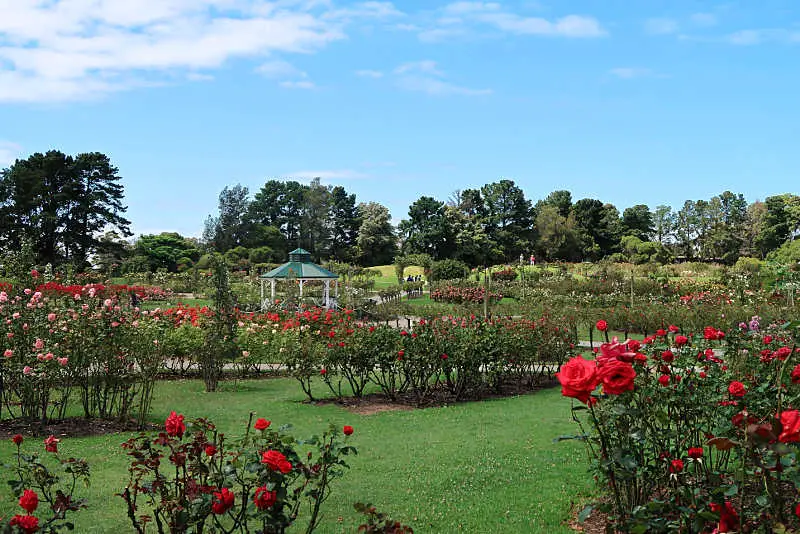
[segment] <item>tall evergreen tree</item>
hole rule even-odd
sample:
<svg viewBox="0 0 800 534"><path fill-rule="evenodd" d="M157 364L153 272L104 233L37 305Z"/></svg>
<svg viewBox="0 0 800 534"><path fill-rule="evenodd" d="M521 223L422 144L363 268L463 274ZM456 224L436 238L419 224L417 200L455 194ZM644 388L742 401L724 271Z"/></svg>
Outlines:
<svg viewBox="0 0 800 534"><path fill-rule="evenodd" d="M118 171L106 155L99 153L85 153L72 157L57 151L50 151L44 154L36 153L0 172L0 246L8 250L18 250L24 242L31 244L37 253L36 261L42 264L70 263L81 269L89 265L94 254L107 252L108 241L101 239L104 231L115 231L123 237L131 236L130 223L123 215L127 208L123 205L124 191Z"/></svg>

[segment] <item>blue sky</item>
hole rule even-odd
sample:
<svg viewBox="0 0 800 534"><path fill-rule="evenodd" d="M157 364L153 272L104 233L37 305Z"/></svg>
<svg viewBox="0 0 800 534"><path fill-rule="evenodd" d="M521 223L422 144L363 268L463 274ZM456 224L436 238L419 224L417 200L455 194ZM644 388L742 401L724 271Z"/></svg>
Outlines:
<svg viewBox="0 0 800 534"><path fill-rule="evenodd" d="M800 5L795 1L612 0L460 2L429 1L255 0L0 0L0 166L33 152L56 148L69 153L100 151L110 156L124 178L129 214L136 232L174 231L198 236L223 186L240 183L255 191L268 179L321 177L325 183L342 184L362 201L377 201L389 207L396 221L406 216L408 205L424 193L445 200L451 192L505 178L514 179L534 202L554 189L571 189L574 198L593 197L625 207L638 203L681 205L685 199L708 198L727 189L743 193L750 201L793 190L800 167Z"/></svg>

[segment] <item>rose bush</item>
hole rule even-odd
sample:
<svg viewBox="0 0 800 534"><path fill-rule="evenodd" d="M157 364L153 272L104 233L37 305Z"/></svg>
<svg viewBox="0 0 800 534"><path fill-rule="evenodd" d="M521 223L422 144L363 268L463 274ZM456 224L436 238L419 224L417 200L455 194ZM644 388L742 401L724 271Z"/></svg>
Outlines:
<svg viewBox="0 0 800 534"><path fill-rule="evenodd" d="M321 436L299 441L287 433L288 426L274 429L266 419L251 417L243 438L231 439L217 432L216 427L206 419L185 421L183 415L172 412L165 422L164 430L155 436L143 434L128 440L122 445L131 459L129 483L120 494L127 506L128 517L135 532L142 533L150 530L149 523L158 533L204 532L249 532L257 525L261 534L279 534L301 521L305 524L304 532L312 532L319 524L322 504L330 495L332 482L348 467L344 457L356 454L356 449L347 443L347 438L354 433L348 425L342 431L332 425Z"/></svg>
<svg viewBox="0 0 800 534"><path fill-rule="evenodd" d="M800 528L800 519L794 511L800 503L800 467L797 462L800 435L800 387L790 379L797 360L794 325L770 328L767 336L746 326L727 331L707 326L697 333L682 333L678 327L665 328L641 342L632 341L602 344L594 361L573 357L558 373L563 395L577 400L572 412L582 431L579 435L561 437L585 439L597 479L607 497L598 504L617 530L635 532L788 532Z"/></svg>

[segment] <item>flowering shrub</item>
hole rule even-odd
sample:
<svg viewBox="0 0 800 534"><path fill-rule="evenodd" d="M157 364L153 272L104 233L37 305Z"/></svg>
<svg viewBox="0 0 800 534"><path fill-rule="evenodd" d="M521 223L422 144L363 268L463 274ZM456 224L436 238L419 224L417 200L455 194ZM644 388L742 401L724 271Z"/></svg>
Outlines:
<svg viewBox="0 0 800 534"><path fill-rule="evenodd" d="M563 395L575 399L573 414L582 431L577 437L586 442L599 481L608 498L599 506L610 514L610 520L621 530L635 532L728 532L785 532L799 527L800 475L797 459L800 431L800 374L792 329L777 329L766 335L743 328L726 332L709 326L696 334L682 334L677 327L667 328L642 341L603 343L595 360L573 357L558 373Z"/></svg>
<svg viewBox="0 0 800 534"><path fill-rule="evenodd" d="M8 482L21 508L20 512L7 520L0 519L0 532L54 533L63 529L73 530L74 526L67 518L68 514L86 507L85 499L77 499L74 494L79 482L88 487L90 476L89 466L85 461L60 456L58 452L58 439L52 436L44 440L45 451L49 454L43 459L36 454L23 452L23 444L25 440L22 435L16 435L11 438L16 447L16 463L5 468L16 476ZM47 464L57 463L57 470L52 470ZM52 457L53 461L45 460Z"/></svg>
<svg viewBox="0 0 800 534"><path fill-rule="evenodd" d="M334 395L341 397L349 392L358 397L370 382L379 387L383 394L392 399L408 393L420 404L434 395L445 392L455 400L476 397L485 392L497 390L508 381L533 387L551 378L575 344L575 333L563 317L556 320L546 316L535 321L516 319L501 319L486 321L474 317L441 317L422 321L407 331L380 325L363 325L349 319L347 315L338 318L336 323L331 315L314 326L301 323L288 326L289 331L297 331L291 340L295 348L286 347L286 352L294 351L292 373L307 390L314 375L319 375Z"/></svg>
<svg viewBox="0 0 800 534"><path fill-rule="evenodd" d="M352 427L346 426L342 431L332 426L320 436L301 441L286 433L287 427L273 429L270 421L259 417L254 423L252 414L243 438L228 440L210 421L203 419L186 422L183 415L172 412L165 422L165 429L156 436L142 435L130 439L122 445L131 458L130 481L121 494L126 503L132 527L137 533L144 533L151 521L158 533L202 532L206 529L217 532L248 532L255 524L263 534L283 533L300 519L303 510L307 510L305 532L311 532L319 525L321 504L330 496L332 481L341 476L347 466L344 457L356 453L356 449L347 444L347 437L353 433Z"/></svg>
<svg viewBox="0 0 800 534"><path fill-rule="evenodd" d="M430 298L436 302L460 304L479 304L483 303L485 297L486 291L483 286L464 286L444 285L437 287L430 292ZM489 302L496 303L503 299L503 295L489 291Z"/></svg>
<svg viewBox="0 0 800 534"><path fill-rule="evenodd" d="M148 312L122 307L116 298L101 298L94 287L88 286L69 296L53 297L27 289L14 296L0 291L0 378L2 382L0 416L4 406L10 416L44 420L51 418L63 418L72 399L78 399L85 416L126 418L133 415L142 423L149 409L155 377L160 370L163 357L160 343L167 325L157 312Z"/></svg>
<svg viewBox="0 0 800 534"><path fill-rule="evenodd" d="M491 274L491 279L494 281L513 281L517 279L518 275L517 271L509 267L505 269L497 271L493 271Z"/></svg>

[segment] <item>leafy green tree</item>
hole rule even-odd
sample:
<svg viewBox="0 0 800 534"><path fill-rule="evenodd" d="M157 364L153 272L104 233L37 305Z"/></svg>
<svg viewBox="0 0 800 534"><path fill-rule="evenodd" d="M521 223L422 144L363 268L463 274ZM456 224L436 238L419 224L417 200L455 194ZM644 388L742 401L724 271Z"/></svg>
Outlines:
<svg viewBox="0 0 800 534"><path fill-rule="evenodd" d="M408 213L410 218L401 222L398 229L404 238L403 251L407 254L423 253L428 254L435 260L446 258L452 255L455 251L455 238L453 229L450 225L446 213L445 204L431 197L422 196L411 205Z"/></svg>
<svg viewBox="0 0 800 534"><path fill-rule="evenodd" d="M193 261L197 261L201 257L201 252L195 243L177 233L171 232L165 232L155 235L142 235L136 241L134 247L134 255L144 258L149 268L153 272L160 268L164 268L171 272L177 271L179 260L184 257L189 258Z"/></svg>
<svg viewBox="0 0 800 534"><path fill-rule="evenodd" d="M478 213L488 239L491 250L489 261L496 262L504 262L516 260L520 255L530 250L533 235L532 231L533 215L530 201L526 199L523 191L511 180L505 179L482 186L480 197L483 201Z"/></svg>
<svg viewBox="0 0 800 534"><path fill-rule="evenodd" d="M300 212L301 230L301 239L300 246L310 252L314 258L318 261L327 256L331 241L333 222L330 215L330 192L328 188L322 185L319 178L314 178L309 185L303 188L303 204Z"/></svg>
<svg viewBox="0 0 800 534"><path fill-rule="evenodd" d="M639 204L624 210L622 216L622 230L624 235L633 235L644 241L650 240L655 232L655 227L653 214L647 205Z"/></svg>
<svg viewBox="0 0 800 534"><path fill-rule="evenodd" d="M343 186L336 186L331 189L330 196L331 239L330 248L330 256L338 262L348 262L353 260L356 250L359 229L361 222L359 217L355 194L348 194Z"/></svg>
<svg viewBox="0 0 800 534"><path fill-rule="evenodd" d="M537 247L541 254L549 259L568 260L576 260L581 256L575 231L575 222L573 217L568 218L561 215L558 208L553 205L545 204L540 205L535 223L539 236Z"/></svg>
<svg viewBox="0 0 800 534"><path fill-rule="evenodd" d="M574 224L574 235L581 259L595 260L610 255L618 250L621 231L618 210L611 204L605 204L598 200L586 198L578 200L570 209L570 216ZM557 205L547 204L557 209Z"/></svg>
<svg viewBox="0 0 800 534"><path fill-rule="evenodd" d="M564 190L558 190L550 193L540 204L555 207L560 215L565 218L568 217L572 206L572 197L571 192Z"/></svg>
<svg viewBox="0 0 800 534"><path fill-rule="evenodd" d="M358 209L361 224L358 237L358 260L361 266L370 266L391 264L398 251L396 239L391 222L390 211L384 206L376 202L360 203Z"/></svg>
<svg viewBox="0 0 800 534"><path fill-rule="evenodd" d="M205 223L204 240L212 246L217 252L224 252L237 246L241 246L246 240L246 235L248 231L247 216L250 202L248 188L238 184L232 187L224 187L219 196L219 212L217 216L209 216Z"/></svg>
<svg viewBox="0 0 800 534"><path fill-rule="evenodd" d="M699 234L698 227L699 225L695 202L688 199L677 213L675 219L675 234L677 247L681 254L687 259L691 259L695 257L696 240Z"/></svg>
<svg viewBox="0 0 800 534"><path fill-rule="evenodd" d="M653 213L653 227L655 240L665 246L670 241L675 229L675 215L673 212L671 207L666 205L658 205Z"/></svg>
<svg viewBox="0 0 800 534"><path fill-rule="evenodd" d="M742 194L735 194L729 191L725 191L712 199L710 205L715 212L712 216L714 223L708 237L711 258L718 259L729 266L735 264L741 254L745 252L748 220L747 203Z"/></svg>
<svg viewBox="0 0 800 534"><path fill-rule="evenodd" d="M54 265L69 263L80 269L86 268L95 254L107 252L105 246L114 246L100 239L103 231L115 231L124 238L130 236L130 222L122 216L127 209L123 204L124 191L118 171L106 155L99 153L83 153L73 157L58 151L50 151L44 154L36 153L23 160L18 160L9 168L0 171L0 247L6 250L19 250L24 242L30 242L35 250L37 263Z"/></svg>
<svg viewBox="0 0 800 534"><path fill-rule="evenodd" d="M767 197L764 202L765 210L761 231L756 240L756 245L763 256L778 248L791 237L793 238L800 227L800 197L790 194L784 194Z"/></svg>

